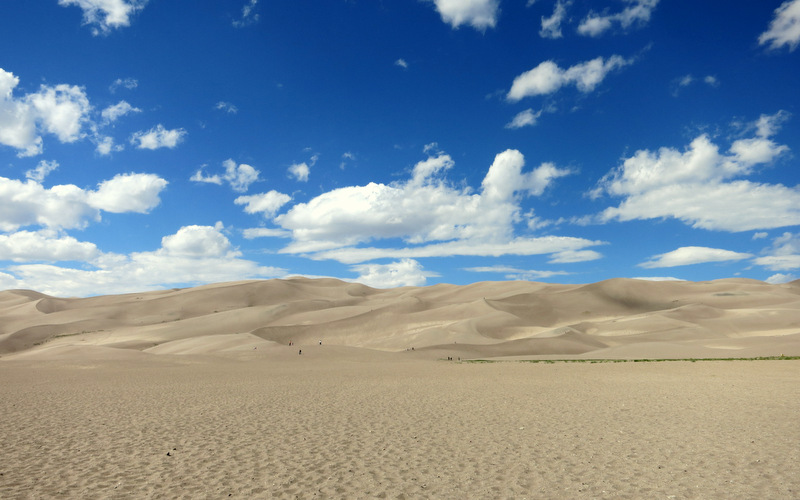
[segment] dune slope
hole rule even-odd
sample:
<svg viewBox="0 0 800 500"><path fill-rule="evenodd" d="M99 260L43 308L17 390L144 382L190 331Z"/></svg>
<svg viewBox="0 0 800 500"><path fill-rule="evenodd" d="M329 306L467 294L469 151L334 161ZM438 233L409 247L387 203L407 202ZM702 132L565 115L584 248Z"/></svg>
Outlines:
<svg viewBox="0 0 800 500"><path fill-rule="evenodd" d="M753 280L731 279L708 282L657 282L617 279L586 285L567 285L526 282L484 282L466 286L442 285L381 290L331 279L294 278L285 280L249 281L143 293L75 299L57 298L26 290L0 291L0 359L48 357L93 348L139 351L150 354L232 354L260 350L291 353L304 346L333 345L376 350L469 358L582 357L587 358L736 357L800 355L800 281L776 286Z"/></svg>

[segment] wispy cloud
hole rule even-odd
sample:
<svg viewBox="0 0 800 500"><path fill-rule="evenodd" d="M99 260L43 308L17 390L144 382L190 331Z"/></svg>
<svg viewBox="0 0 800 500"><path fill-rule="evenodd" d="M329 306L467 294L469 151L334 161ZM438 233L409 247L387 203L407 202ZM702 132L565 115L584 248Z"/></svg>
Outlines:
<svg viewBox="0 0 800 500"><path fill-rule="evenodd" d="M776 9L768 30L761 34L758 39L760 45L769 45L769 48L775 50L788 45L789 51L794 51L800 43L800 0L787 0Z"/></svg>
<svg viewBox="0 0 800 500"><path fill-rule="evenodd" d="M587 93L592 92L605 78L611 72L632 64L633 60L624 58L618 55L614 55L607 59L600 57L578 64L562 70L554 61L544 61L534 68L516 77L506 97L511 101L518 101L529 96L545 95L554 93L567 85L575 85L580 92Z"/></svg>
<svg viewBox="0 0 800 500"><path fill-rule="evenodd" d="M585 18L581 22L577 30L579 34L594 37L598 37L616 26L620 26L623 30L635 25L640 26L649 22L652 12L658 4L660 0L625 0L630 5L620 12L615 14L599 14L592 12Z"/></svg>
<svg viewBox="0 0 800 500"><path fill-rule="evenodd" d="M83 11L83 16L84 24L92 26L92 33L96 36L101 34L106 35L110 33L113 29L129 26L131 18L134 14L144 8L148 0L59 0L59 5L64 6L79 6Z"/></svg>

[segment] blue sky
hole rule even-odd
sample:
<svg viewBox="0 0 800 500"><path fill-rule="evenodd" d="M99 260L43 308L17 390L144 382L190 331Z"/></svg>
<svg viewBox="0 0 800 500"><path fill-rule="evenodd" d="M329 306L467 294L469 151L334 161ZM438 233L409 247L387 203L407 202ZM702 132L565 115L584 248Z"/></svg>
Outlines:
<svg viewBox="0 0 800 500"><path fill-rule="evenodd" d="M516 279L585 284L614 277L702 280L739 276L777 283L800 278L800 92L800 0L709 2L642 0L238 0L207 2L152 0L5 0L0 7L0 289L27 288L62 296L120 293L234 280L294 276L330 276L380 287Z"/></svg>

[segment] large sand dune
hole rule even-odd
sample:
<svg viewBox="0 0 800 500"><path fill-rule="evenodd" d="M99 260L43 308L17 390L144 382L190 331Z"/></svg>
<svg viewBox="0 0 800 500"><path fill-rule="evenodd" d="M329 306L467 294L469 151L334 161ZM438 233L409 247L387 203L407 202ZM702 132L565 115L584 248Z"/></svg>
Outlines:
<svg viewBox="0 0 800 500"><path fill-rule="evenodd" d="M292 279L211 285L191 289L65 300L27 291L0 292L0 498L671 498L798 498L800 494L800 360L790 357L800 355L800 283L774 285L737 279L703 283L656 283L618 279L584 286L517 282L379 290L333 280ZM667 358L780 356L784 360L633 363L458 363L446 358Z"/></svg>
<svg viewBox="0 0 800 500"><path fill-rule="evenodd" d="M413 348L416 356L432 355L458 358L557 357L609 358L740 357L800 355L800 282L772 285L752 280L732 279L698 283L616 279L588 285L563 285L522 282L487 282L464 286L442 285L379 290L334 279L296 279L225 283L186 289L78 299L54 298L30 291L13 290L0 293L0 359L63 356L69 346L71 351L101 347L107 355L112 349L161 354L220 354L262 349L290 352L311 345L343 346L404 353Z"/></svg>

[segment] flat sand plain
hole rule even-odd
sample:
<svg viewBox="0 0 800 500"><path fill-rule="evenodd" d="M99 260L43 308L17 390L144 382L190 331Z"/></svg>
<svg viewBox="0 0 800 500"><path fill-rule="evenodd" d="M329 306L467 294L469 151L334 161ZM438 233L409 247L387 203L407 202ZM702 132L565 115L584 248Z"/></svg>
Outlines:
<svg viewBox="0 0 800 500"><path fill-rule="evenodd" d="M590 363L590 359L721 358L800 355L800 284L774 285L742 280L671 284L616 280L590 285L550 285L520 282L380 290L329 280L298 279L213 285L192 289L80 299L60 299L26 291L0 291L0 498L800 498L800 360ZM580 363L529 363L515 360L579 359ZM466 358L495 359L493 363L466 362Z"/></svg>
<svg viewBox="0 0 800 500"><path fill-rule="evenodd" d="M163 356L145 360L107 360L84 358L49 362L11 361L0 363L0 498L696 498L800 498L800 361L729 361L638 363L460 363L391 355L337 352L335 347L309 346L302 356L255 355L246 359Z"/></svg>

